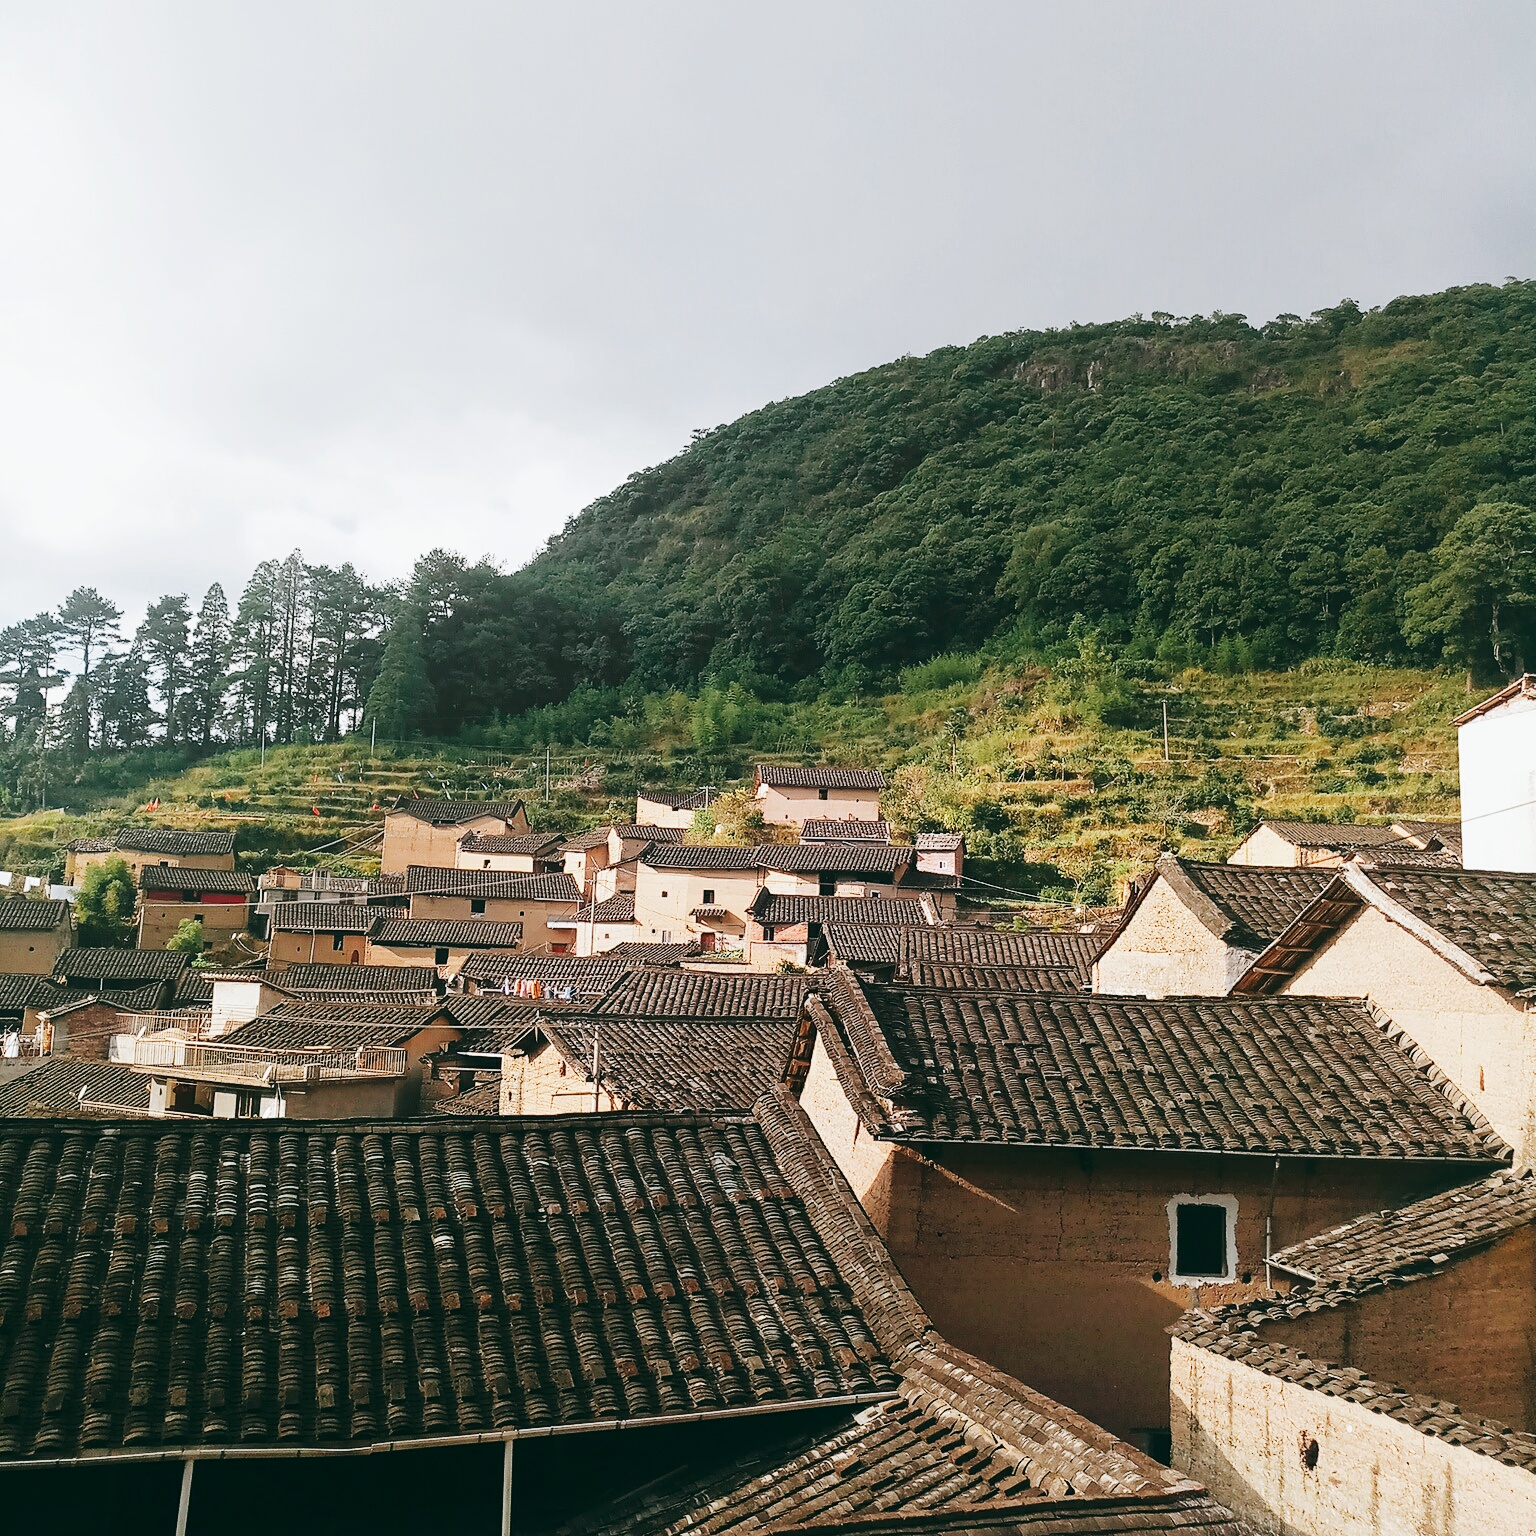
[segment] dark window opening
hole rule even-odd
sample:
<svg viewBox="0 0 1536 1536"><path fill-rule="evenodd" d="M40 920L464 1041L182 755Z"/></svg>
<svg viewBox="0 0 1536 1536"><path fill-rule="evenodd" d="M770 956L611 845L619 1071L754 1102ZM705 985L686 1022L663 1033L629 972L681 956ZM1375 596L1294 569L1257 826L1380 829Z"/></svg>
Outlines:
<svg viewBox="0 0 1536 1536"><path fill-rule="evenodd" d="M820 897L830 897L836 895L836 880L835 876L824 874L820 876L818 890Z"/></svg>
<svg viewBox="0 0 1536 1536"><path fill-rule="evenodd" d="M1318 1464L1320 1453L1318 1442L1314 1438L1304 1436L1301 1452L1302 1464L1306 1470L1315 1470Z"/></svg>
<svg viewBox="0 0 1536 1536"><path fill-rule="evenodd" d="M449 949L445 946L440 946L435 949L435 964L440 966L448 964L449 954Z"/></svg>
<svg viewBox="0 0 1536 1536"><path fill-rule="evenodd" d="M1184 1278L1224 1278L1228 1270L1228 1212L1224 1204L1188 1203L1178 1206L1176 1216L1176 1243L1175 1266L1177 1273Z"/></svg>
<svg viewBox="0 0 1536 1536"><path fill-rule="evenodd" d="M818 790L818 799L825 802L828 798L828 791L825 787Z"/></svg>
<svg viewBox="0 0 1536 1536"><path fill-rule="evenodd" d="M471 911L473 915L483 915L486 910L486 903L484 899L471 899Z"/></svg>
<svg viewBox="0 0 1536 1536"><path fill-rule="evenodd" d="M771 926L765 926L762 931L764 942L774 942L775 929Z"/></svg>
<svg viewBox="0 0 1536 1536"><path fill-rule="evenodd" d="M702 904L707 906L715 904L715 890L711 888L705 888L702 893Z"/></svg>
<svg viewBox="0 0 1536 1536"><path fill-rule="evenodd" d="M332 945L333 951L341 951L344 949L345 937L343 933L338 932L332 934Z"/></svg>

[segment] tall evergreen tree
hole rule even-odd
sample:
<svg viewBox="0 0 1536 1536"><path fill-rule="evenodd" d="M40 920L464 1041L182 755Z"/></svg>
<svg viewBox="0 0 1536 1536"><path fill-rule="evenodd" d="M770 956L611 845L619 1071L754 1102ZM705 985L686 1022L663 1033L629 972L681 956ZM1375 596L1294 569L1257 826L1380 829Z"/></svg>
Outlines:
<svg viewBox="0 0 1536 1536"><path fill-rule="evenodd" d="M176 740L179 724L179 708L186 675L190 643L189 630L191 619L185 594L166 595L150 605L135 637L135 646L139 648L151 669L162 707L163 738L167 743Z"/></svg>
<svg viewBox="0 0 1536 1536"><path fill-rule="evenodd" d="M378 675L369 693L365 719L375 724L386 737L403 738L419 730L432 709L433 693L425 662L423 639L424 619L420 608L410 602L402 605L390 625Z"/></svg>
<svg viewBox="0 0 1536 1536"><path fill-rule="evenodd" d="M185 700L185 735L205 749L211 745L215 729L224 710L231 636L228 606L222 586L216 582L210 586L204 596L191 632Z"/></svg>

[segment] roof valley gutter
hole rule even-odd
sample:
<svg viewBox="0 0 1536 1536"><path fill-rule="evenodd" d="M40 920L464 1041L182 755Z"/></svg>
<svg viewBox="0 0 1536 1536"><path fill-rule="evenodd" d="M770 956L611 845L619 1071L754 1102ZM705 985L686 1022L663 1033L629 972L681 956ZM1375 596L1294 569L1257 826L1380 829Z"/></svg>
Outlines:
<svg viewBox="0 0 1536 1536"><path fill-rule="evenodd" d="M111 1462L217 1461L241 1459L296 1459L383 1454L416 1450L505 1444L510 1441L545 1439L566 1435L622 1431L765 1416L770 1414L825 1409L855 1409L895 1400L901 1395L895 1389L705 1411L484 1431L454 1435L432 1435L349 1445L159 1447L152 1449L110 1449L62 1457L0 1460L0 1473L34 1468L91 1466Z"/></svg>

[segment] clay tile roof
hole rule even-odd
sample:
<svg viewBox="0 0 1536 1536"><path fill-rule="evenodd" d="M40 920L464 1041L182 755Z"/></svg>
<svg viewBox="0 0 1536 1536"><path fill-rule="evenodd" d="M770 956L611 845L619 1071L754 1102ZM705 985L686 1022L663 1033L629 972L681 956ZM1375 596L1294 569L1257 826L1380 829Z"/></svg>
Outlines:
<svg viewBox="0 0 1536 1536"><path fill-rule="evenodd" d="M60 1000L64 988L50 977L28 974L0 973L0 1014L20 1014L28 1006L45 1007Z"/></svg>
<svg viewBox="0 0 1536 1536"><path fill-rule="evenodd" d="M958 833L941 832L917 834L913 845L920 851L953 851L964 847L965 840L963 834Z"/></svg>
<svg viewBox="0 0 1536 1536"><path fill-rule="evenodd" d="M544 955L507 955L485 954L468 956L459 974L466 980L473 980L483 991L490 991L505 981L538 980L562 986L572 986L582 994L599 996L607 992L628 970L629 966L606 955L588 957Z"/></svg>
<svg viewBox="0 0 1536 1536"><path fill-rule="evenodd" d="M571 876L563 872L539 874L509 871L448 869L412 865L406 871L406 888L411 894L463 896L488 899L567 902L576 903L580 898L580 890Z"/></svg>
<svg viewBox="0 0 1536 1536"><path fill-rule="evenodd" d="M356 1045L402 1045L433 1023L453 1024L441 1002L372 1002L307 999L284 1003L231 1031L223 1040L232 1044L288 1049L322 1047L349 1048Z"/></svg>
<svg viewBox="0 0 1536 1536"><path fill-rule="evenodd" d="M688 971L635 969L605 998L597 1011L605 1014L756 1018L796 1018L811 982L804 976L763 974L719 975Z"/></svg>
<svg viewBox="0 0 1536 1536"><path fill-rule="evenodd" d="M1156 864L1156 877L1165 882L1193 913L1215 935L1235 947L1258 950L1274 940L1329 884L1335 871L1325 869L1235 865L1223 863L1199 863L1164 854Z"/></svg>
<svg viewBox="0 0 1536 1536"><path fill-rule="evenodd" d="M1082 982L1088 981L1093 959L1104 941L1100 935L1039 930L1021 932L1005 929L978 929L955 926L936 926L906 930L901 934L903 966L910 968L922 964L1034 967L1074 971Z"/></svg>
<svg viewBox="0 0 1536 1536"><path fill-rule="evenodd" d="M1536 1472L1536 1434L1462 1411L1455 1403L1426 1397L1395 1383L1374 1379L1359 1368L1309 1356L1285 1340L1288 1326L1313 1314L1355 1306L1378 1294L1416 1283L1433 1285L1442 1272L1536 1223L1536 1178L1526 1169L1501 1173L1400 1208L1364 1216L1274 1254L1270 1263L1306 1283L1277 1298L1273 1295L1210 1310L1189 1310L1170 1331L1187 1343L1329 1397L1340 1398L1503 1463ZM1483 1319L1468 1319L1473 1346L1489 1338ZM1442 1302L1457 1317L1455 1293Z"/></svg>
<svg viewBox="0 0 1536 1536"><path fill-rule="evenodd" d="M1022 966L994 966L916 961L901 974L909 985L954 990L977 990L1001 992L1082 992L1087 985L1078 969Z"/></svg>
<svg viewBox="0 0 1536 1536"><path fill-rule="evenodd" d="M0 1286L0 1370L8 1409L0 1419L0 1460L34 1462L120 1448L363 1449L535 1427L577 1426L887 1397L898 1384L889 1354L916 1348L925 1320L798 1110L775 1096L750 1115L565 1117L211 1126L146 1122L0 1125L0 1217L13 1284Z"/></svg>
<svg viewBox="0 0 1536 1536"><path fill-rule="evenodd" d="M775 1434L763 1428L736 1462L700 1473L692 1467L655 1480L633 1495L596 1508L558 1529L561 1536L661 1536L662 1532L709 1531L751 1536L800 1531L997 1533L1007 1536L1166 1536L1169 1532L1198 1531L1208 1536L1255 1536L1199 1487L1055 1402L945 1342L916 1350L903 1365L900 1396L808 1432L790 1424Z"/></svg>
<svg viewBox="0 0 1536 1536"><path fill-rule="evenodd" d="M1368 878L1378 890L1476 961L1501 985L1518 991L1536 986L1536 875L1472 871L1381 868L1368 871Z"/></svg>
<svg viewBox="0 0 1536 1536"><path fill-rule="evenodd" d="M1315 1282L1331 1286L1356 1285L1416 1274L1452 1263L1458 1258L1536 1224L1536 1178L1529 1169L1501 1172L1403 1207L1368 1214L1274 1253L1273 1265Z"/></svg>
<svg viewBox="0 0 1536 1536"><path fill-rule="evenodd" d="M640 862L654 869L663 870L723 870L752 871L760 867L757 849L743 847L710 845L653 845L640 855Z"/></svg>
<svg viewBox="0 0 1536 1536"><path fill-rule="evenodd" d="M793 925L811 922L826 924L874 924L884 926L919 926L929 923L929 914L921 901L908 899L800 896L774 894L765 887L758 892L748 910L753 919L762 925Z"/></svg>
<svg viewBox="0 0 1536 1536"><path fill-rule="evenodd" d="M188 967L176 980L172 995L173 1005L184 1006L195 1004L212 1004L213 980L206 972Z"/></svg>
<svg viewBox="0 0 1536 1536"><path fill-rule="evenodd" d="M462 852L538 856L549 852L560 845L561 839L558 834L534 833L484 834L470 831L461 838L458 846Z"/></svg>
<svg viewBox="0 0 1536 1536"><path fill-rule="evenodd" d="M611 924L631 923L635 921L635 898L633 892L622 892L581 910L578 915L582 921Z"/></svg>
<svg viewBox="0 0 1536 1536"><path fill-rule="evenodd" d="M165 951L72 947L62 951L55 961L54 975L64 981L78 984L132 980L173 980L190 964L186 954Z"/></svg>
<svg viewBox="0 0 1536 1536"><path fill-rule="evenodd" d="M65 845L65 851L80 854L109 853L116 850L116 840L110 837L104 838L83 837L73 840Z"/></svg>
<svg viewBox="0 0 1536 1536"><path fill-rule="evenodd" d="M610 828L602 825L574 835L563 842L562 849L566 851L587 851L607 845Z"/></svg>
<svg viewBox="0 0 1536 1536"><path fill-rule="evenodd" d="M450 826L485 817L494 817L509 823L523 810L523 802L469 802L429 799L404 800L390 810L389 814L403 814L435 826Z"/></svg>
<svg viewBox="0 0 1536 1536"><path fill-rule="evenodd" d="M887 783L879 770L846 768L760 765L756 769L756 782L770 787L876 791L883 790Z"/></svg>
<svg viewBox="0 0 1536 1536"><path fill-rule="evenodd" d="M845 965L858 966L896 967L900 964L902 931L899 927L858 924L828 923L823 929L830 953Z"/></svg>
<svg viewBox="0 0 1536 1536"><path fill-rule="evenodd" d="M674 966L684 958L701 953L695 942L670 944L662 943L624 942L604 952L605 956L628 964L654 966Z"/></svg>
<svg viewBox="0 0 1536 1536"><path fill-rule="evenodd" d="M523 924L476 918L458 920L450 919L433 919L385 918L370 935L372 942L385 947L428 947L517 949L522 944Z"/></svg>
<svg viewBox="0 0 1536 1536"><path fill-rule="evenodd" d="M1125 998L1100 995L951 993L897 985L861 985L849 971L830 971L821 995L831 1033L827 1051L849 1097L872 1133L900 1140L1217 1151L1320 1156L1508 1161L1510 1150L1479 1116L1389 1034L1362 1003L1326 998Z"/></svg>
<svg viewBox="0 0 1536 1536"><path fill-rule="evenodd" d="M23 897L0 898L0 932L51 931L68 923L70 919L70 904L63 900L48 900Z"/></svg>
<svg viewBox="0 0 1536 1536"><path fill-rule="evenodd" d="M125 828L116 833L112 840L113 847L119 850L187 857L233 855L235 838L233 831L202 831L167 828Z"/></svg>
<svg viewBox="0 0 1536 1536"><path fill-rule="evenodd" d="M675 827L666 827L647 824L625 824L613 826L610 830L618 835L621 840L630 842L643 841L666 843L682 843L684 836L683 829Z"/></svg>
<svg viewBox="0 0 1536 1536"><path fill-rule="evenodd" d="M890 844L891 840L891 828L889 822L883 820L833 819L809 819L802 825L801 842L858 841Z"/></svg>
<svg viewBox="0 0 1536 1536"><path fill-rule="evenodd" d="M184 893L249 894L255 891L255 880L249 873L227 870L207 870L174 866L150 865L140 870L139 887L143 892L166 891Z"/></svg>
<svg viewBox="0 0 1536 1536"><path fill-rule="evenodd" d="M370 964L342 965L327 963L291 964L270 977L285 989L294 992L318 989L331 992L364 991L376 993L434 991L437 983L437 971L430 966L397 966Z"/></svg>
<svg viewBox="0 0 1536 1536"><path fill-rule="evenodd" d="M21 1075L0 1085L0 1118L90 1113L95 1105L134 1111L149 1111L149 1076L121 1063L65 1057L56 1060L44 1059Z"/></svg>
<svg viewBox="0 0 1536 1536"><path fill-rule="evenodd" d="M1536 676L1526 674L1507 685L1501 690L1455 718L1453 724L1460 727L1516 698L1536 698Z"/></svg>
<svg viewBox="0 0 1536 1536"><path fill-rule="evenodd" d="M1390 826L1378 826L1348 823L1316 823L1276 820L1266 820L1261 823L1295 846L1341 853L1401 841L1401 835Z"/></svg>
<svg viewBox="0 0 1536 1536"><path fill-rule="evenodd" d="M355 903L330 903L314 901L276 903L270 910L270 926L272 932L337 932L365 936L382 919L379 910L371 906Z"/></svg>
<svg viewBox="0 0 1536 1536"><path fill-rule="evenodd" d="M562 1013L544 1018L539 1027L567 1060L588 1080L596 1042L601 1081L628 1109L673 1110L746 1109L781 1082L797 1026L794 1017L631 1016L608 1014Z"/></svg>
<svg viewBox="0 0 1536 1536"><path fill-rule="evenodd" d="M915 852L910 846L846 843L768 844L755 849L757 867L788 872L893 875L914 863Z"/></svg>
<svg viewBox="0 0 1536 1536"><path fill-rule="evenodd" d="M715 790L703 788L689 791L641 788L638 792L638 799L666 806L674 810L695 810L705 807L715 795Z"/></svg>

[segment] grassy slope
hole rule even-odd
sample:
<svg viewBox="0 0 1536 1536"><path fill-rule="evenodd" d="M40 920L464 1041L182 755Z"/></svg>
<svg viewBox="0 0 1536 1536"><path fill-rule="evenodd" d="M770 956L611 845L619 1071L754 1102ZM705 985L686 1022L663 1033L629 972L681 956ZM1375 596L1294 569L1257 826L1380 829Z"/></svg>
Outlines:
<svg viewBox="0 0 1536 1536"><path fill-rule="evenodd" d="M134 820L174 826L234 826L243 862L257 869L281 859L366 871L372 866L383 807L411 793L528 799L533 823L563 830L633 815L633 788L644 782L727 782L759 758L876 763L891 775L890 812L904 830L949 826L969 834L975 873L1000 887L1101 899L1168 846L1198 857L1222 858L1257 816L1339 819L1455 815L1457 804L1454 717L1469 702L1461 679L1446 674L1315 662L1293 672L1220 677L1195 670L1162 680L1115 684L1089 669L994 665L969 657L942 660L906 674L902 692L866 702L764 706L727 741L698 745L697 710L679 696L649 716L645 741L630 749L568 747L553 759L553 797L543 800L543 760L446 745L369 756L365 742L290 748L225 754L80 817L47 812L0 822L0 865L41 872L69 839ZM1163 762L1161 705L1169 703L1171 761ZM162 805L152 816L137 809L154 796Z"/></svg>

